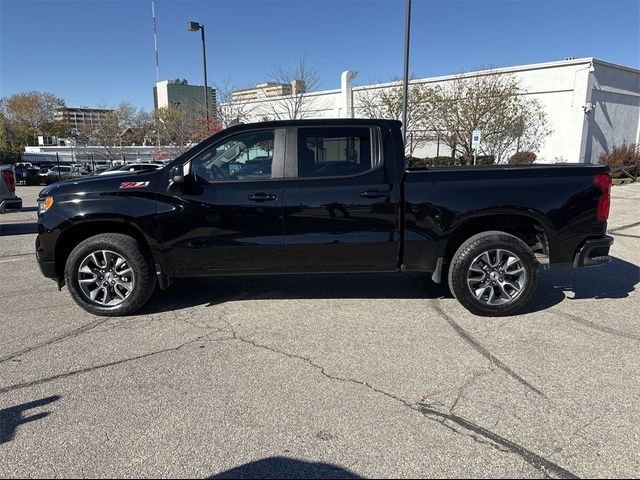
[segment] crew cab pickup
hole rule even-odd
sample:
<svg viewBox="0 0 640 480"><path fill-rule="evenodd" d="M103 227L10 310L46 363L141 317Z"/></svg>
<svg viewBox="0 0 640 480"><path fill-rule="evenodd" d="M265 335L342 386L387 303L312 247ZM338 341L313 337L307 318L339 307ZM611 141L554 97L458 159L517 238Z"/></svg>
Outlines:
<svg viewBox="0 0 640 480"><path fill-rule="evenodd" d="M40 193L36 253L43 274L68 287L74 300L87 311L100 315L126 315L144 306L157 286L166 290L174 278L219 275L427 271L435 283L447 282L454 296L472 313L488 316L510 315L522 308L536 291L539 267L592 266L606 263L613 239L606 235L611 179L607 167L586 164L428 168L406 168L400 122L388 120L339 119L283 121L235 125L212 136L159 170L68 180L48 186Z"/></svg>

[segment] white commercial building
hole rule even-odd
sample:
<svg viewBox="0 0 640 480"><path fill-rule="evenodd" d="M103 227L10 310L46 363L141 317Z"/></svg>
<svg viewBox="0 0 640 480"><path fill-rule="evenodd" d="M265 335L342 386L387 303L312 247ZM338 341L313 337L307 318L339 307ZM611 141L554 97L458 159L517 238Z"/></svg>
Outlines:
<svg viewBox="0 0 640 480"><path fill-rule="evenodd" d="M597 162L599 154L622 144L640 143L640 70L607 62L593 58L585 58L535 64L466 73L465 78L490 74L511 75L517 79L525 95L538 100L545 111L551 133L537 152L539 162ZM352 87L352 80L356 73L347 71L342 74L340 89L307 93L309 109L303 118L333 118L358 117L358 97L374 90L397 87L397 83L392 83ZM274 99L258 99L247 102L248 121L258 121L268 117L268 109L260 108ZM450 154L446 147L431 142L414 154L420 157ZM411 83L424 84L444 83L458 77L453 75L440 77L416 79Z"/></svg>

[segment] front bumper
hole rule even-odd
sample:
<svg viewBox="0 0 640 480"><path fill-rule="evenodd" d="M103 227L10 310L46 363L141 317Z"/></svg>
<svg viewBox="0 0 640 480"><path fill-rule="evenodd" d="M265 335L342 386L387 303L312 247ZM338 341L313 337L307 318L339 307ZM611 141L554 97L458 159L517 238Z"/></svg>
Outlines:
<svg viewBox="0 0 640 480"><path fill-rule="evenodd" d="M40 269L43 275L48 278L54 279L58 280L58 275L56 269L56 264L55 260L52 255L48 255L47 252L51 253L50 250L52 249L44 249L41 239L41 235L37 235L35 244L36 250L36 258Z"/></svg>
<svg viewBox="0 0 640 480"><path fill-rule="evenodd" d="M55 261L44 261L37 258L38 264L42 273L45 277L58 280L58 277L56 271Z"/></svg>
<svg viewBox="0 0 640 480"><path fill-rule="evenodd" d="M0 201L0 214L11 212L18 212L22 210L22 199L18 197Z"/></svg>
<svg viewBox="0 0 640 480"><path fill-rule="evenodd" d="M609 250L614 241L613 237L606 235L603 237L585 241L576 253L574 261L574 267L587 267L603 265L610 262Z"/></svg>

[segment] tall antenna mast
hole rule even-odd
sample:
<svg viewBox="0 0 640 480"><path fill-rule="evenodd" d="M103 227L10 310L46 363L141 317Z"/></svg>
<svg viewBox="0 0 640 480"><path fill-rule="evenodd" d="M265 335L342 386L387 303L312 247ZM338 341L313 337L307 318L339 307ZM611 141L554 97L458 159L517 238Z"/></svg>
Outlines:
<svg viewBox="0 0 640 480"><path fill-rule="evenodd" d="M155 0L151 0L152 11L153 25L154 47L155 51L156 69L156 83L160 82L159 81L159 59L157 43L157 30L156 26L155 5ZM161 143L159 123L156 121L157 145L157 149L158 159L161 158L162 151L160 151Z"/></svg>
<svg viewBox="0 0 640 480"><path fill-rule="evenodd" d="M152 11L153 23L154 49L155 48L156 71L157 82L159 82L159 59L157 43L157 30L156 26L155 5L155 0L151 0Z"/></svg>

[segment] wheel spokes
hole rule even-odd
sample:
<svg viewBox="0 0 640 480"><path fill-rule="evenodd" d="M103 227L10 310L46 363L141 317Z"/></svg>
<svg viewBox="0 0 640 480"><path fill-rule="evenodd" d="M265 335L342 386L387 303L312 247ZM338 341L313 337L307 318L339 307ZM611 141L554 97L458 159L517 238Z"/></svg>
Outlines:
<svg viewBox="0 0 640 480"><path fill-rule="evenodd" d="M118 287L121 285L118 285L113 289L116 294L120 299L124 300L126 296L126 295L121 292L120 291Z"/></svg>
<svg viewBox="0 0 640 480"><path fill-rule="evenodd" d="M125 257L118 253L108 250L97 250L87 255L78 267L77 274L77 283L82 293L88 300L101 306L113 307L125 301L133 290L135 277L133 269Z"/></svg>
<svg viewBox="0 0 640 480"><path fill-rule="evenodd" d="M467 285L471 292L477 300L487 305L500 305L511 302L520 296L525 287L527 278L526 269L519 257L511 251L501 248L487 250L479 254L469 265L467 273Z"/></svg>
<svg viewBox="0 0 640 480"><path fill-rule="evenodd" d="M475 294L478 299L482 299L482 298L487 290L491 290L493 288L490 286L483 286L479 288L478 288L475 290Z"/></svg>
<svg viewBox="0 0 640 480"><path fill-rule="evenodd" d="M508 280L505 279L504 284L505 285L509 286L517 294L519 294L521 290L521 286L518 283Z"/></svg>
<svg viewBox="0 0 640 480"><path fill-rule="evenodd" d="M499 298L505 298L503 299L511 300L512 296L506 291L504 282L499 282L497 286L500 296Z"/></svg>

